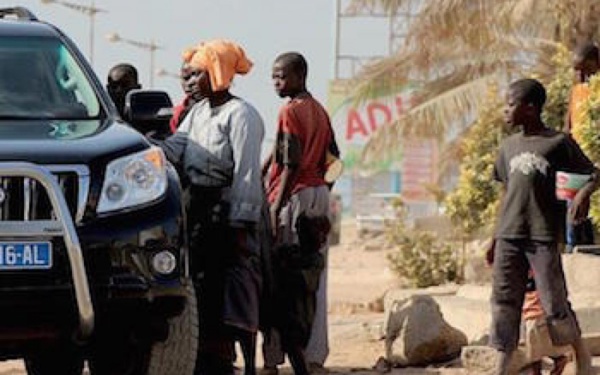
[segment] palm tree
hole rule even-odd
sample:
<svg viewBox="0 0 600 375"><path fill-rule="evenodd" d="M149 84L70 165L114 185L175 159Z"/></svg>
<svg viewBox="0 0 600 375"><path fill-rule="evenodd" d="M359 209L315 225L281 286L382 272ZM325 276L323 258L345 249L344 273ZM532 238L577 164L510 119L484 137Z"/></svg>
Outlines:
<svg viewBox="0 0 600 375"><path fill-rule="evenodd" d="M600 5L596 0L351 0L350 7L379 6L392 16L412 5L417 7L417 15L409 27L409 32L403 47L398 53L367 67L354 80L355 94L359 100L372 97L382 92L390 92L410 84L419 100L419 104L389 126L383 127L371 137L363 152L363 159L367 162L387 158L386 151L396 149L403 134L442 138L450 131L461 132L456 127L468 127L485 95L486 88L491 81L503 83L512 77L525 74L533 75L546 82L553 76L555 68L551 60L560 48L571 48L581 39L594 39L599 35L600 17Z"/></svg>

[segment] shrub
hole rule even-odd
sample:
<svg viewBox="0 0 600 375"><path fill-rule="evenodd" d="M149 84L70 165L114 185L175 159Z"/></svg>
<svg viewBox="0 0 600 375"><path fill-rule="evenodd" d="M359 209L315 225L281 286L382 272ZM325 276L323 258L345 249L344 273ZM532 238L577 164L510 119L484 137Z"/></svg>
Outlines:
<svg viewBox="0 0 600 375"><path fill-rule="evenodd" d="M448 194L445 201L446 213L450 218L463 240L470 238L479 233L489 231L493 226L495 219L500 185L493 180L493 167L500 141L504 134L504 122L502 118L502 103L496 87L491 87L487 94L487 99L480 111L477 119L462 140L462 152L464 156L461 162L458 183L455 189Z"/></svg>
<svg viewBox="0 0 600 375"><path fill-rule="evenodd" d="M443 242L433 233L421 231L412 231L406 228L404 224L405 213L401 201L397 200L394 205L397 218L394 222L388 224L386 232L390 243L398 250L388 255L388 261L393 272L401 278L406 280L412 287L425 287L439 285L448 282L457 281L459 266L455 254L451 245Z"/></svg>

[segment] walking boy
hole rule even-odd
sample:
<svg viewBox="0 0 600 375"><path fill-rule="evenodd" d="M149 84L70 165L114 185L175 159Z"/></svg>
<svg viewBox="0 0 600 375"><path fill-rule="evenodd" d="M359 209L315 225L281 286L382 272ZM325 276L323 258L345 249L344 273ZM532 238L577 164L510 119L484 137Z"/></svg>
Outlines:
<svg viewBox="0 0 600 375"><path fill-rule="evenodd" d="M529 268L533 270L536 284L547 319L549 333L555 346L572 345L575 351L578 375L590 374L590 357L581 338L581 332L575 315L569 303L566 285L557 243L563 232L565 205L556 199L555 184L556 171L562 171L592 175L590 181L577 193L569 209L569 220L573 221L581 218L585 213L584 207L592 194L598 187L598 171L569 135L547 128L540 117L546 100L546 91L539 81L531 79L522 79L510 84L505 112L506 123L511 127L522 127L521 131L502 141L494 169L495 178L503 184L504 194L494 242L493 285L491 302L492 320L489 344L497 350L496 374L507 374L511 356L518 344L520 319Z"/></svg>
<svg viewBox="0 0 600 375"><path fill-rule="evenodd" d="M308 69L307 62L300 53L290 52L278 56L273 65L272 76L277 94L283 98L289 97L290 101L282 107L279 114L275 149L269 160L265 163L264 174L270 173L268 177L267 190L271 213L271 220L276 237L276 246L298 244L298 236L296 222L301 213L305 213L308 217L328 216L329 204L329 188L324 178L326 167L326 155L328 150L339 157L328 114L319 102L313 98L306 88L306 80ZM316 313L309 342L305 350L306 359L313 369L322 367L328 355L326 287L326 265L320 277L317 294ZM276 373L276 365L282 362L282 357L273 362L274 357L268 346L265 351L265 366L272 373ZM320 250L326 261L327 255L327 243Z"/></svg>

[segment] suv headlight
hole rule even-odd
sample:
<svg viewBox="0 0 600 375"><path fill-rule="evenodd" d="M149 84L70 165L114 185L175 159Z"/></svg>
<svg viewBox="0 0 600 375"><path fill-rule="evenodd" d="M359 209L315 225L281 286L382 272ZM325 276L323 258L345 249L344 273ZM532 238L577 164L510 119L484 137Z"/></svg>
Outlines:
<svg viewBox="0 0 600 375"><path fill-rule="evenodd" d="M165 157L161 148L153 147L147 150L111 161L106 168L105 179L97 209L98 214L122 209L148 203L160 197L165 193L167 185L167 177Z"/></svg>

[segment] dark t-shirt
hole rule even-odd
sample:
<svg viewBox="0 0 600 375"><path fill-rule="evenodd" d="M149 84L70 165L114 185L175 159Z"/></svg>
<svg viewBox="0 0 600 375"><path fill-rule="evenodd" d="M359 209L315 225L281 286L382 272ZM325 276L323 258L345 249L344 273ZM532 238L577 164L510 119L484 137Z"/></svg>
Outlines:
<svg viewBox="0 0 600 375"><path fill-rule="evenodd" d="M505 185L505 192L500 220L495 237L506 239L529 239L543 241L556 241L561 239L564 228L566 209L565 202L557 200L555 188L556 171L585 174L593 173L593 164L584 154L578 145L566 134L552 130L548 130L539 135L525 136L522 132L512 135L502 142L494 168L494 178Z"/></svg>

